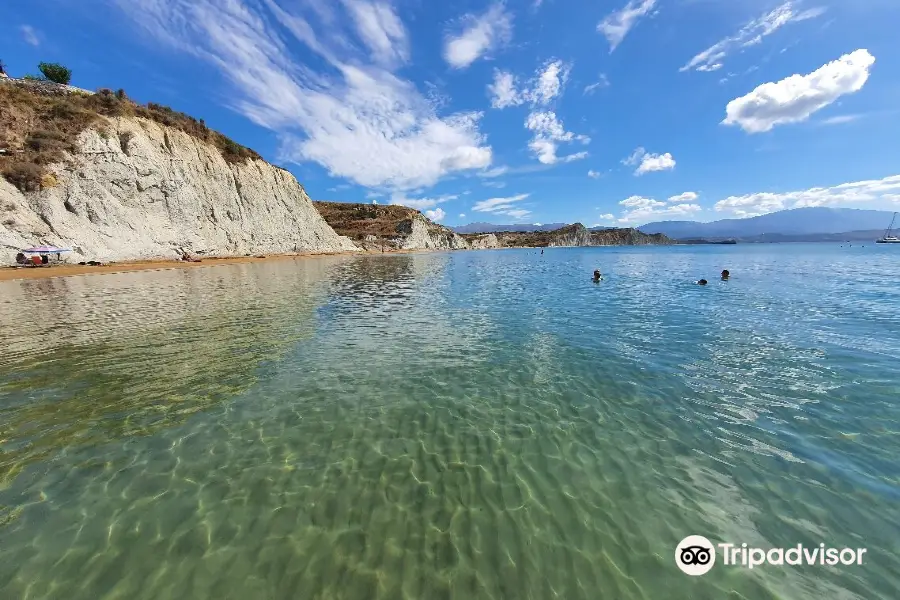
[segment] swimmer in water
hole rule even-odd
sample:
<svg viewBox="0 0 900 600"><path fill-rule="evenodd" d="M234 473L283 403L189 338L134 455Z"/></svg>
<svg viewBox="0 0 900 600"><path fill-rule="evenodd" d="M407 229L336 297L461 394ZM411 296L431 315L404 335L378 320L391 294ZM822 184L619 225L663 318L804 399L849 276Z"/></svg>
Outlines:
<svg viewBox="0 0 900 600"><path fill-rule="evenodd" d="M598 282L602 279L602 275L599 270L595 270L593 274L593 280L594 282Z"/></svg>
<svg viewBox="0 0 900 600"><path fill-rule="evenodd" d="M729 271L726 269L727 270L723 270L721 274L721 279L724 281L729 279L730 275Z"/></svg>
<svg viewBox="0 0 900 600"><path fill-rule="evenodd" d="M707 285L708 281L704 279L700 279L697 283L699 285L703 286Z"/></svg>

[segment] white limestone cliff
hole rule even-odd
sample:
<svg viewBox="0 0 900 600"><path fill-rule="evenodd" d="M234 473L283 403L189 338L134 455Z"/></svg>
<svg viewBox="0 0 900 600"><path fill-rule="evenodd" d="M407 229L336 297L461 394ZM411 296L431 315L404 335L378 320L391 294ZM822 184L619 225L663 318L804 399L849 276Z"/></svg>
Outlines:
<svg viewBox="0 0 900 600"><path fill-rule="evenodd" d="M39 192L23 193L0 177L0 246L10 251L43 244L75 249L69 261L95 260L110 261L176 258L181 249L200 256L233 256L267 253L358 251L350 239L340 236L325 222L293 175L261 160L249 160L240 164L228 163L217 148L178 130L141 118L107 118L104 131L95 127L82 132L78 141L79 151L64 163L53 165Z"/></svg>

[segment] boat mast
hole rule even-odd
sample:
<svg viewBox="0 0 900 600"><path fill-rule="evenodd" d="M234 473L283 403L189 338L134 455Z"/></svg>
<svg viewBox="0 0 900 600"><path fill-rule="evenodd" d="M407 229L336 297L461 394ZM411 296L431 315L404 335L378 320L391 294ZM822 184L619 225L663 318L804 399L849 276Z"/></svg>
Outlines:
<svg viewBox="0 0 900 600"><path fill-rule="evenodd" d="M890 235L896 218L897 212L894 212L893 215L892 220L890 224L883 237L885 239L889 237Z"/></svg>

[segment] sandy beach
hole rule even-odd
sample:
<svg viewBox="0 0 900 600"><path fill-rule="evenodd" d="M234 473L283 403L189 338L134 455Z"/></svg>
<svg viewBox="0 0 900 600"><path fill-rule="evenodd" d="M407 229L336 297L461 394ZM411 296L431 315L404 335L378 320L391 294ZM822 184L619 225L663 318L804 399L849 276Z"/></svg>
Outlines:
<svg viewBox="0 0 900 600"><path fill-rule="evenodd" d="M244 257L203 258L201 262L189 262L173 260L161 260L130 262L117 262L94 266L71 264L52 265L47 267L28 267L24 268L10 267L0 268L0 282L13 280L107 274L133 271L212 267L232 264L295 259L305 259L329 256L376 254L362 252L338 252L334 253L315 253L267 255L263 258L250 256ZM413 251L393 251L389 254L405 253Z"/></svg>

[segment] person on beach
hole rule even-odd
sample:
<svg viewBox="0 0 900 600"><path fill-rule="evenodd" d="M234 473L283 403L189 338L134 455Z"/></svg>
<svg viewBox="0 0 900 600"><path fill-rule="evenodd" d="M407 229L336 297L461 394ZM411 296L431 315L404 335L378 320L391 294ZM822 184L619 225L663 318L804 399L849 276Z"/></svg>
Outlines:
<svg viewBox="0 0 900 600"><path fill-rule="evenodd" d="M724 282L725 281L729 279L730 275L729 271L726 269L721 272L721 278Z"/></svg>
<svg viewBox="0 0 900 600"><path fill-rule="evenodd" d="M696 283L699 285L704 286L708 283L706 279L701 279Z"/></svg>

